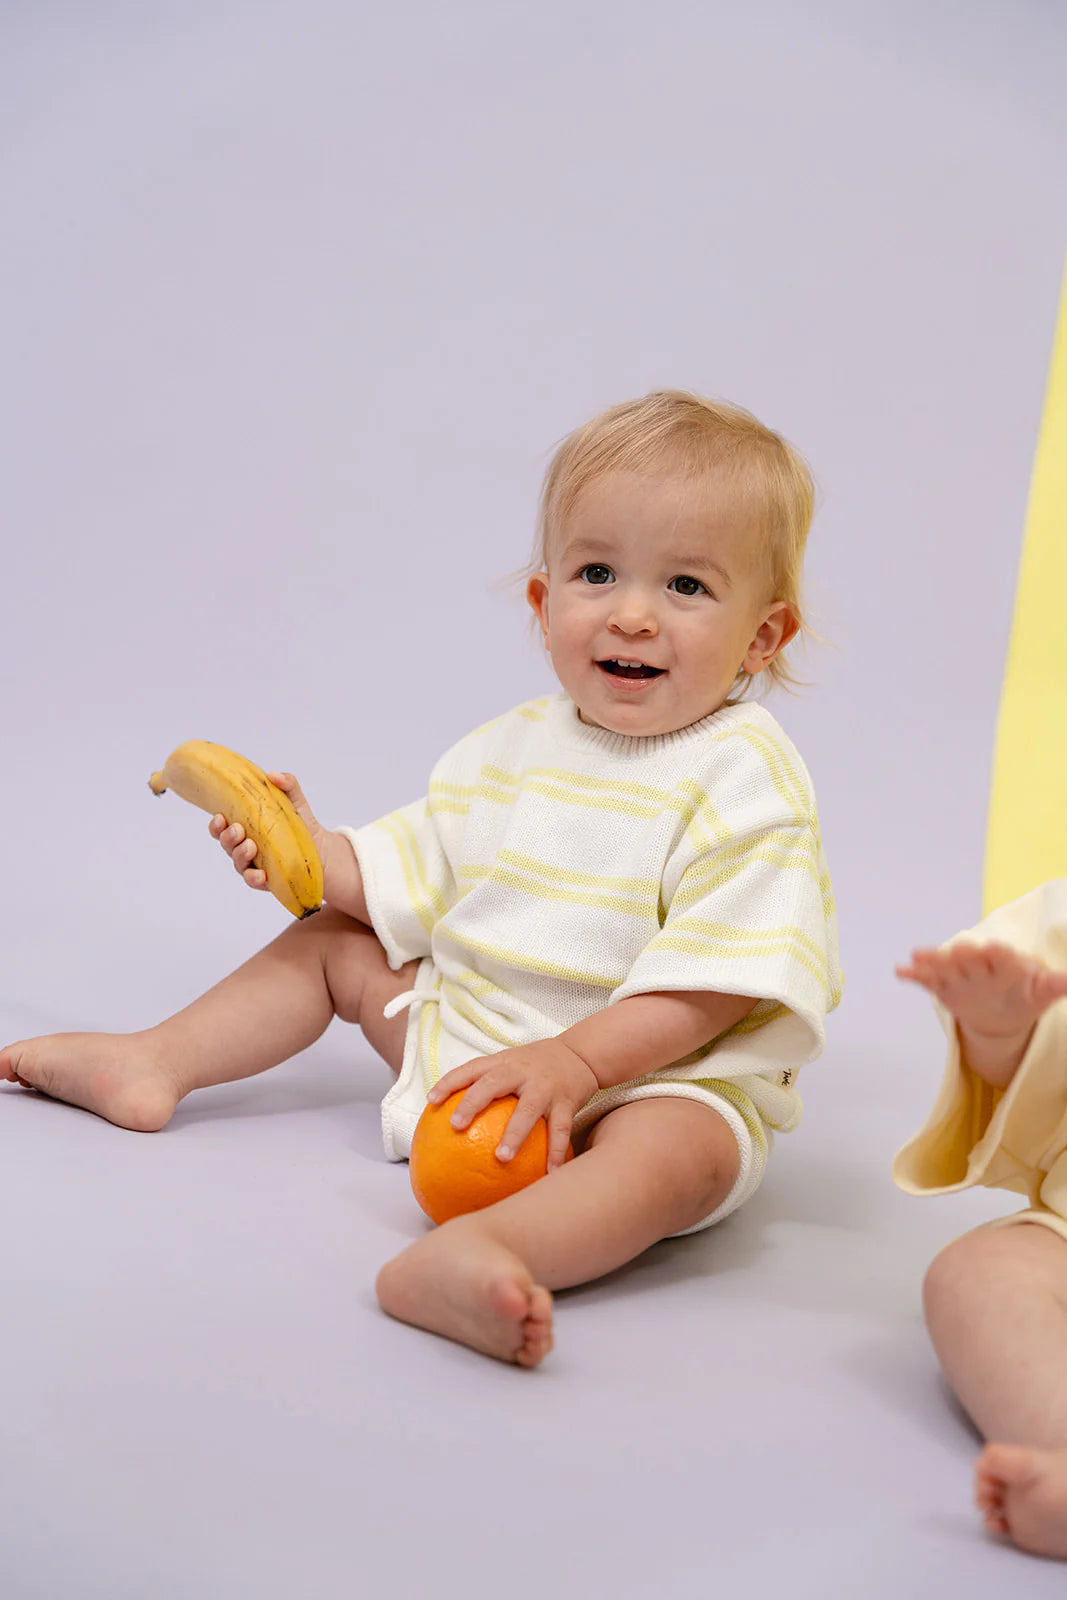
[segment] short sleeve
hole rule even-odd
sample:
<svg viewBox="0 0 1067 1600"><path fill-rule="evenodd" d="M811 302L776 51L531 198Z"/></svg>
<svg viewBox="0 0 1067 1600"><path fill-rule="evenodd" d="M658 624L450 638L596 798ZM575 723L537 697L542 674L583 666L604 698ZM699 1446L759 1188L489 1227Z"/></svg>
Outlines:
<svg viewBox="0 0 1067 1600"><path fill-rule="evenodd" d="M624 983L611 996L612 1003L640 992L709 990L749 996L787 1008L802 1025L807 1044L799 1050L799 1059L811 1059L823 1047L823 1018L841 996L833 894L813 817L790 817L696 846L689 835L672 863L674 884L661 928L640 953Z"/></svg>
<svg viewBox="0 0 1067 1600"><path fill-rule="evenodd" d="M358 829L339 828L352 845L359 863L367 905L373 927L394 971L406 962L430 955L433 928L457 899L455 879L436 818L425 797Z"/></svg>

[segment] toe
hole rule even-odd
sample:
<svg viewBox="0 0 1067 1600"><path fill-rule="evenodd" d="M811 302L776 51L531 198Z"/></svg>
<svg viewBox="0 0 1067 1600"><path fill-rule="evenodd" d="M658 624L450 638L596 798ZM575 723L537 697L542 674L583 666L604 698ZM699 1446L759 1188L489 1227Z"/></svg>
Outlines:
<svg viewBox="0 0 1067 1600"><path fill-rule="evenodd" d="M528 1315L529 1319L536 1323L551 1323L553 1312L553 1303L551 1294L547 1289L539 1285L535 1285L530 1292Z"/></svg>
<svg viewBox="0 0 1067 1600"><path fill-rule="evenodd" d="M1038 1464L1035 1452L1024 1447L1000 1444L989 1444L979 1459L978 1470L988 1479L997 1481L1002 1485L1009 1484L1016 1487L1033 1480L1037 1476Z"/></svg>
<svg viewBox="0 0 1067 1600"><path fill-rule="evenodd" d="M505 1276L493 1283L490 1297L493 1313L511 1323L521 1325L527 1313L529 1290L514 1277Z"/></svg>

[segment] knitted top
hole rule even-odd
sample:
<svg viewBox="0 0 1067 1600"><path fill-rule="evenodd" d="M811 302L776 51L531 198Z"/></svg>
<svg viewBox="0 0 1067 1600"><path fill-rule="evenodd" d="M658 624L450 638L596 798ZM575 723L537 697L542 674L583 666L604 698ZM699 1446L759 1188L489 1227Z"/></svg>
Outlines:
<svg viewBox="0 0 1067 1600"><path fill-rule="evenodd" d="M677 732L637 738L584 724L570 698L561 693L525 703L462 738L434 766L427 796L357 830L342 829L358 855L370 919L393 969L415 958L432 956L453 1011L504 1047L554 1036L600 1009L642 992L711 990L758 997L759 1005L740 1023L663 1072L671 1077L737 1080L775 1128L793 1127L801 1109L793 1085L797 1069L822 1050L824 1016L840 997L836 920L810 779L793 745L771 715L758 704L728 706Z"/></svg>

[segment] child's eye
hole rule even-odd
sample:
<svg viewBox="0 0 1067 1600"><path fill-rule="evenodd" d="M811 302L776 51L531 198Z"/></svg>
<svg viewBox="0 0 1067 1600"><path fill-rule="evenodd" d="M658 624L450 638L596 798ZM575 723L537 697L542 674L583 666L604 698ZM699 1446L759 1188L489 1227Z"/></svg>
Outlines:
<svg viewBox="0 0 1067 1600"><path fill-rule="evenodd" d="M603 585L611 581L613 575L610 568L602 564L589 564L580 570L579 577L589 584L596 585Z"/></svg>
<svg viewBox="0 0 1067 1600"><path fill-rule="evenodd" d="M676 592L687 597L695 596L699 592L709 593L704 584L697 580L685 575L680 575L670 581L668 588L677 587Z"/></svg>

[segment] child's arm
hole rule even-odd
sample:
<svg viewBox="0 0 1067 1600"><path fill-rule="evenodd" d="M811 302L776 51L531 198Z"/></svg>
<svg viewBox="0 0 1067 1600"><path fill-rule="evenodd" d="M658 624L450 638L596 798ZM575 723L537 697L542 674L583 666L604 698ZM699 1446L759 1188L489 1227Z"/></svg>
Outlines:
<svg viewBox="0 0 1067 1600"><path fill-rule="evenodd" d="M563 1164L575 1114L596 1092L665 1067L699 1049L748 1014L757 1003L756 998L708 991L635 994L599 1011L555 1037L473 1060L445 1074L428 1094L434 1104L469 1086L469 1091L451 1118L452 1125L462 1130L493 1100L513 1093L520 1099L496 1152L501 1161L511 1159L540 1117L549 1123L549 1169Z"/></svg>
<svg viewBox="0 0 1067 1600"><path fill-rule="evenodd" d="M947 948L913 950L910 964L896 969L899 977L920 984L936 997L955 1019L964 1064L985 1081L998 1088L1009 1084L1024 1057L1036 1021L1054 1001L1067 994L1067 973L1050 968L1044 962L1004 944L977 945L961 941Z"/></svg>
<svg viewBox="0 0 1067 1600"><path fill-rule="evenodd" d="M662 991L630 996L593 1014L559 1036L592 1070L600 1088L608 1088L670 1065L705 1045L746 1016L757 1005L757 998L710 991Z"/></svg>
<svg viewBox="0 0 1067 1600"><path fill-rule="evenodd" d="M370 924L360 869L354 851L344 836L324 828L314 816L296 778L290 773L271 772L267 774L270 782L286 793L307 825L322 861L324 878L324 899L330 905L363 923ZM228 825L226 818L220 814L210 820L209 831L219 842L248 886L255 889L266 890L266 874L251 865L256 853L255 842L247 838L241 824Z"/></svg>

